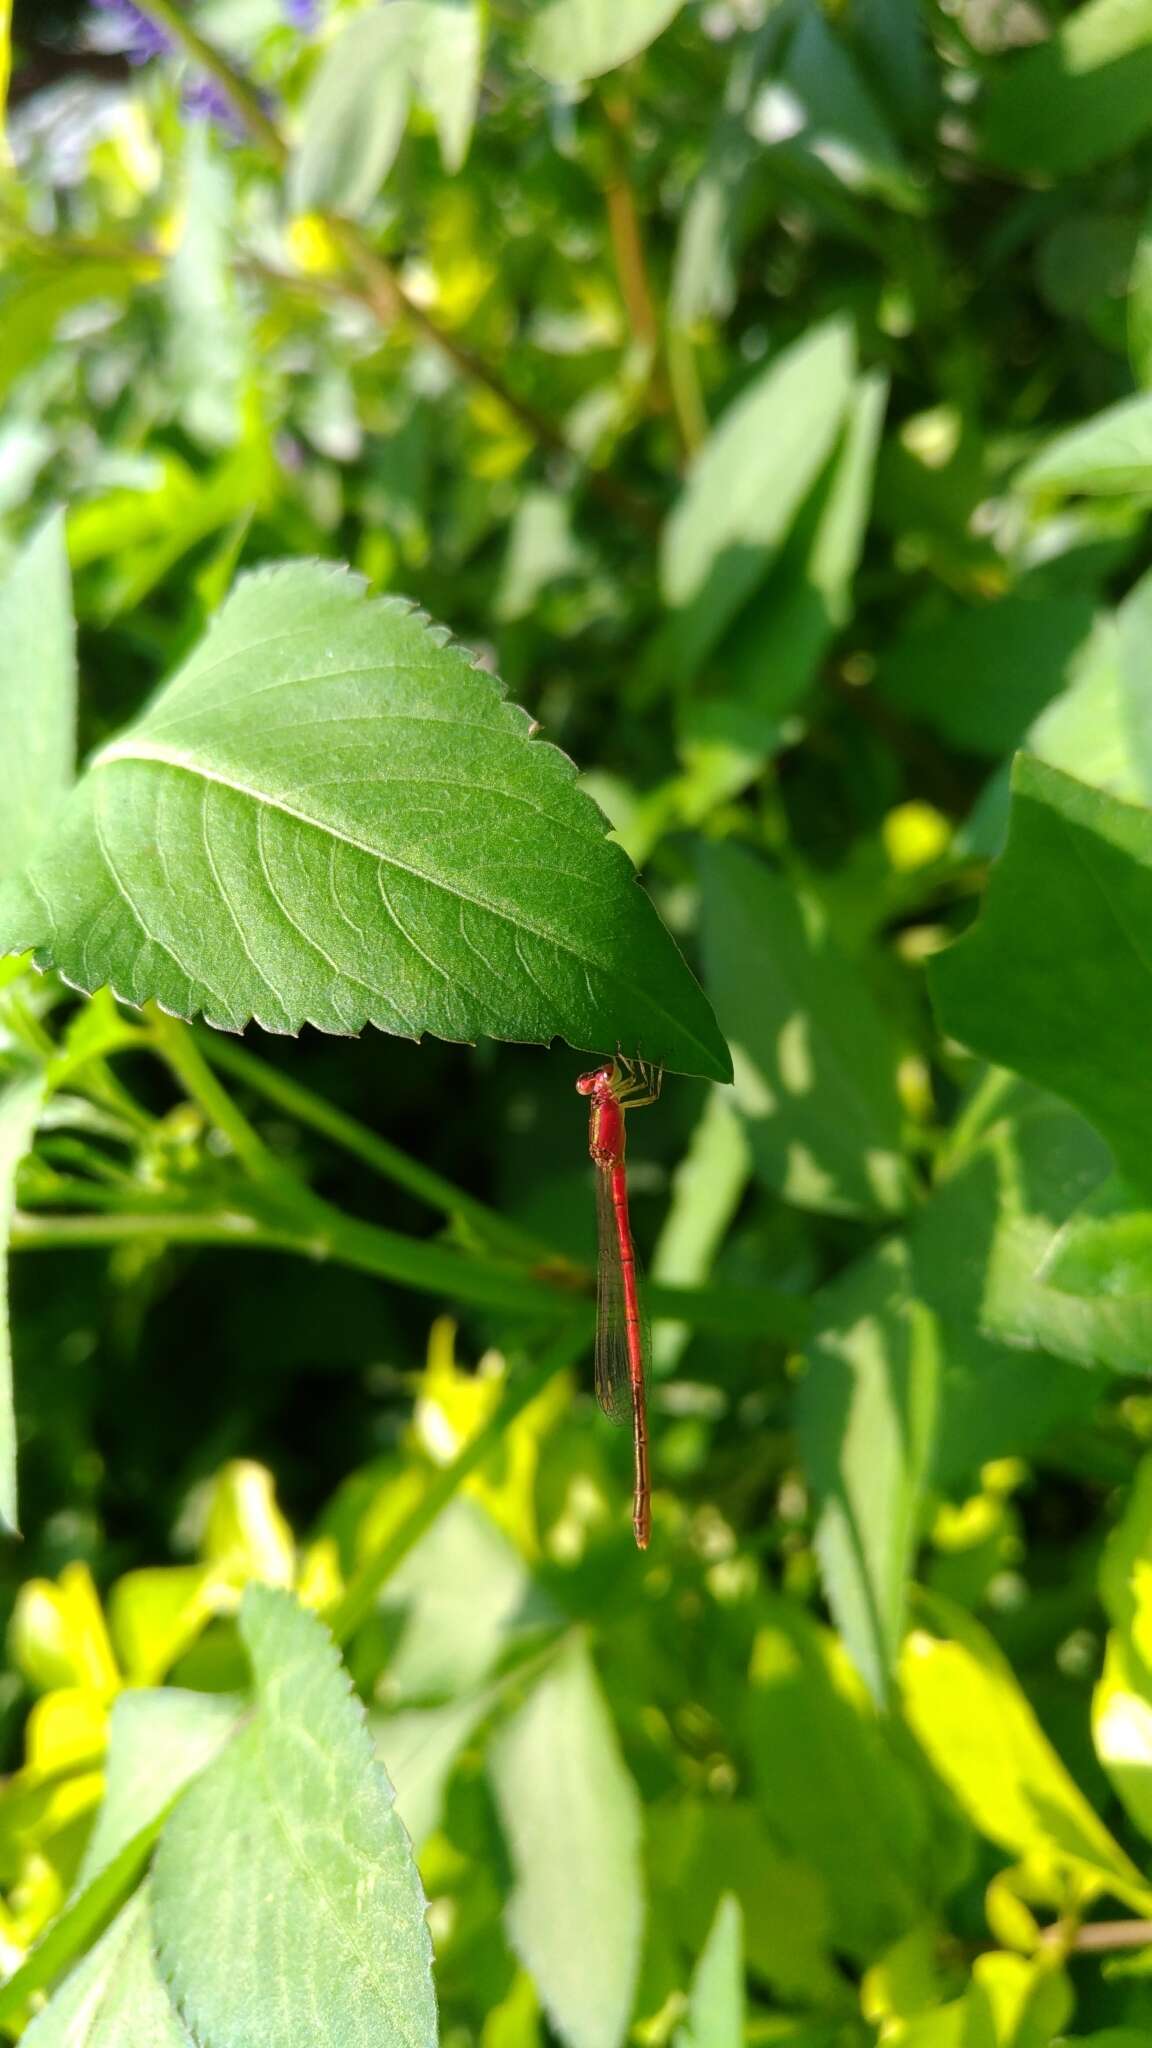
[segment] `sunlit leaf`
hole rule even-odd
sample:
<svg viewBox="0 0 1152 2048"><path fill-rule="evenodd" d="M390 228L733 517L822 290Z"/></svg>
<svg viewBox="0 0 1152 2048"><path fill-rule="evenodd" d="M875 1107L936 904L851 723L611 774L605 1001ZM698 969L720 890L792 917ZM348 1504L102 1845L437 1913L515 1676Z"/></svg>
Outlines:
<svg viewBox="0 0 1152 2048"><path fill-rule="evenodd" d="M482 1034L544 1043L557 1034L592 1052L620 1044L673 1069L727 1079L728 1055L705 999L563 754L533 739L530 722L448 637L397 601L366 601L356 578L307 563L255 574L242 582L199 648L139 720L94 757L46 851L0 899L0 945L27 950L86 990L107 983L122 997L237 1030L252 1016L269 1029L354 1032L370 1021L391 1032L470 1040Z"/></svg>
<svg viewBox="0 0 1152 2048"><path fill-rule="evenodd" d="M72 783L75 757L76 687L74 636L68 567L61 516L50 517L8 567L0 583L0 877L26 863Z"/></svg>
<svg viewBox="0 0 1152 2048"><path fill-rule="evenodd" d="M701 1953L691 1982L687 2019L674 2036L675 2048L729 2048L744 2037L744 1976L742 1942L742 1918L739 1902L728 1892L720 1900L705 1948Z"/></svg>
<svg viewBox="0 0 1152 2048"><path fill-rule="evenodd" d="M1146 1837L1152 1840L1152 1692L1146 1670L1139 1668L1131 1648L1118 1633L1110 1638L1103 1671L1094 1691L1092 1713L1093 1735L1096 1753L1130 1818ZM1144 1578L1152 1574L1152 1560L1145 1564Z"/></svg>
<svg viewBox="0 0 1152 2048"><path fill-rule="evenodd" d="M562 84L575 84L613 70L641 51L657 37L679 11L683 0L631 0L628 6L613 5L613 0L544 0L534 13L524 49L528 62L548 78Z"/></svg>
<svg viewBox="0 0 1152 2048"><path fill-rule="evenodd" d="M375 1759L363 1717L326 1631L283 1591L253 1584L241 1608L241 1632L253 1664L256 1703L250 1720L184 1796L165 1830L154 1868L154 1926L163 1975L194 2035L212 2042L243 2038L253 2048L297 2048L301 2012L318 2012L333 2043L402 2040L413 2048L435 2043L437 2030L423 1895L385 1772Z"/></svg>
<svg viewBox="0 0 1152 2048"><path fill-rule="evenodd" d="M704 861L704 941L707 981L734 1052L737 1104L747 1129L757 1170L770 1185L799 1207L849 1214L892 1214L908 1201L908 1179L900 1151L901 1115L896 1084L899 1047L860 974L836 947L817 904L740 849L710 847Z"/></svg>
<svg viewBox="0 0 1152 2048"><path fill-rule="evenodd" d="M145 1884L121 1911L108 1929L21 2037L32 2048L195 2048L192 2038L175 2010L156 1967L151 1939L149 1893Z"/></svg>
<svg viewBox="0 0 1152 2048"><path fill-rule="evenodd" d="M1100 1820L1047 1739L1008 1662L978 1624L958 1610L934 1600L929 1610L938 1626L948 1629L951 1640L919 1628L909 1637L902 1666L903 1699L911 1725L934 1766L980 1831L1003 1847L1092 1892L1108 1891L1145 1913L1152 1902L1152 1889Z"/></svg>
<svg viewBox="0 0 1152 2048"><path fill-rule="evenodd" d="M1033 493L1082 493L1107 496L1148 490L1152 482L1152 393L1143 393L1120 402L1055 436L1022 470L1016 480L1018 489Z"/></svg>
<svg viewBox="0 0 1152 2048"><path fill-rule="evenodd" d="M661 582L666 602L676 615L667 635L670 655L685 674L714 646L788 534L794 518L831 453L851 395L854 360L852 331L839 319L818 326L771 362L726 410L697 455L664 530L661 552Z"/></svg>
<svg viewBox="0 0 1152 2048"><path fill-rule="evenodd" d="M1063 2039L1062 2029L1074 2005L1071 1987L1057 1957L1027 1958L1008 1953L991 1953L978 1957L973 1965L971 1984L961 1998L929 2012L918 2012L899 2028L900 2048L1049 2048L1055 2038Z"/></svg>
<svg viewBox="0 0 1152 2048"><path fill-rule="evenodd" d="M111 1717L105 1793L80 1869L78 1885L92 1883L138 1833L168 1810L177 1794L215 1758L237 1726L243 1703L231 1696L205 1694L175 1688L128 1690L114 1704Z"/></svg>
<svg viewBox="0 0 1152 2048"><path fill-rule="evenodd" d="M506 1919L512 1946L533 1976L550 2021L567 2048L599 2048L622 2039L632 2009L644 1912L640 1858L640 1812L637 1791L624 1765L607 1705L584 1642L573 1634L491 1747L490 1770L514 1872Z"/></svg>
<svg viewBox="0 0 1152 2048"><path fill-rule="evenodd" d="M329 48L311 86L303 108L300 136L288 176L290 202L301 213L330 210L357 217L370 207L393 164L402 139L413 95L428 105L434 117L447 170L458 171L466 155L475 114L483 43L482 18L478 0L390 0L390 4L366 8L346 22Z"/></svg>
<svg viewBox="0 0 1152 2048"><path fill-rule="evenodd" d="M967 1839L939 1806L929 1778L894 1740L892 1722L880 1716L841 1644L794 1603L777 1597L765 1604L752 1651L746 1707L746 1726L756 1797L775 1841L820 1873L829 1901L833 1944L846 1954L869 1962L922 1918L927 1903L952 1887L967 1856ZM868 1888L858 1882L862 1859L873 1876Z"/></svg>
<svg viewBox="0 0 1152 2048"><path fill-rule="evenodd" d="M137 1887L159 1835L165 1815L161 1812L130 1838L90 1882L80 1888L20 1966L0 1986L0 2022L6 2023L23 2014L32 1996L54 1983L87 1949Z"/></svg>
<svg viewBox="0 0 1152 2048"><path fill-rule="evenodd" d="M981 1053L1062 1095L1094 1123L1112 1146L1119 1164L1137 1184L1146 1178L1152 1150L1152 1103L1147 1086L1144 1035L1152 1025L1152 963L1140 935L1152 917L1152 812L1117 801L1022 755L1016 763L1011 827L1006 851L992 873L983 913L974 929L934 963L932 973L941 1022L948 1032Z"/></svg>
<svg viewBox="0 0 1152 2048"><path fill-rule="evenodd" d="M909 1289L909 1263L900 1246L888 1244L821 1293L815 1305L814 1323L819 1335L811 1347L797 1407L798 1442L817 1508L816 1542L830 1605L849 1649L875 1697L888 1700L904 1627L907 1581L920 1532L940 1397L941 1337L935 1316Z"/></svg>
<svg viewBox="0 0 1152 2048"><path fill-rule="evenodd" d="M417 1851L439 1825L448 1781L463 1749L492 1702L487 1694L473 1694L444 1704L369 1716L378 1755L395 1789L397 1811Z"/></svg>

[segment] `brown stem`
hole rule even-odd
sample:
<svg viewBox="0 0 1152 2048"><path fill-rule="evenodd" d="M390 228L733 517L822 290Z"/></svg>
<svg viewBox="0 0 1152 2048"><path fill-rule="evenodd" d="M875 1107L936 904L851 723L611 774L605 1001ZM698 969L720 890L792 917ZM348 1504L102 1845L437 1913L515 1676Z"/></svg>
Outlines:
<svg viewBox="0 0 1152 2048"><path fill-rule="evenodd" d="M640 219L630 175L626 142L629 118L628 103L620 97L606 95L603 102L607 120L609 147L609 175L604 187L612 249L622 296L632 332L638 342L656 352L659 339L659 326L649 282Z"/></svg>
<svg viewBox="0 0 1152 2048"><path fill-rule="evenodd" d="M684 461L691 456L701 437L696 419L688 414L662 338L662 332L649 278L643 230L632 177L628 144L631 115L629 101L620 93L605 93L602 101L607 127L609 173L604 188L610 238L621 293L634 339L651 352L651 394L657 410L672 416Z"/></svg>
<svg viewBox="0 0 1152 2048"><path fill-rule="evenodd" d="M1093 1921L1082 1925L1069 1935L1066 1930L1060 1930L1060 1945L1080 1953L1094 1952L1104 1953L1152 1946L1152 1920ZM1046 1930L1045 1941L1057 1930Z"/></svg>

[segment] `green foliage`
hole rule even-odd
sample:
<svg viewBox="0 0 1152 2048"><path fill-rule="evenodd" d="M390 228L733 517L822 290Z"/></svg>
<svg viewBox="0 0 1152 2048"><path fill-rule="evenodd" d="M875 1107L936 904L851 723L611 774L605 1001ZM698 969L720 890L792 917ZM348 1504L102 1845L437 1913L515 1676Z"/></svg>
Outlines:
<svg viewBox="0 0 1152 2048"><path fill-rule="evenodd" d="M574 1639L559 1655L503 1729L490 1757L494 1791L503 1822L512 1865L512 1886L507 1907L509 1940L537 1985L542 2002L560 2038L578 2048L621 2038L633 2003L643 1915L641 1883L639 1803L617 1745L611 1718L585 1647Z"/></svg>
<svg viewBox="0 0 1152 2048"><path fill-rule="evenodd" d="M373 1757L364 1720L319 1626L301 1613L287 1593L255 1586L246 1594L239 1626L253 1665L255 1697L253 1716L183 1797L161 1839L153 1882L152 1911L159 1964L179 2012L200 2039L295 2040L300 2011L317 2011L334 2040L351 2044L391 2037L415 2044L436 2041L436 2024L423 1896L386 1774ZM233 1945L237 1927L251 1930L242 1956Z"/></svg>
<svg viewBox="0 0 1152 2048"><path fill-rule="evenodd" d="M0 79L14 57L0 189L0 1240L0 1516L24 1538L0 1550L9 1662L0 1690L0 2032L39 2048L385 2048L624 2048L1128 2048L1152 2036L1152 1351L1150 429L1152 9L1142 0L1015 8L874 1L149 0L0 7ZM652 1545L630 1543L631 1446L590 1400L595 1228L580 1068L617 1050L669 1069L660 1104L628 1119L633 1232L653 1278Z"/></svg>
<svg viewBox="0 0 1152 2048"><path fill-rule="evenodd" d="M604 844L598 819L562 755L531 741L529 724L459 650L403 607L365 605L357 583L314 564L267 572L242 582L197 651L134 726L95 754L52 841L0 903L0 943L59 969L70 982L235 1030L253 1017L266 1029L356 1031L367 1022L409 1036L567 1038L593 1051L616 1032L660 1064L724 1079L729 1061L708 1009L617 850ZM440 830L430 827L430 792L441 807Z"/></svg>

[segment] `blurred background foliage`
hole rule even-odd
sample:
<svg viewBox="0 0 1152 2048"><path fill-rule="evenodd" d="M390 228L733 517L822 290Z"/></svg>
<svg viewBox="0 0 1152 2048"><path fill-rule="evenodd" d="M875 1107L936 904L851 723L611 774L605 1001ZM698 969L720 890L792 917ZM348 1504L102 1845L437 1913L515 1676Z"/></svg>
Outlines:
<svg viewBox="0 0 1152 2048"><path fill-rule="evenodd" d="M90 1058L20 1169L10 1277L25 1538L0 1560L12 1658L0 1685L2 1957L14 1967L69 1896L97 1808L113 1703L164 1683L224 1693L244 1679L232 1619L249 1578L292 1587L342 1631L430 1896L444 2042L499 2048L771 2042L802 2048L1133 2047L1152 2038L1152 1403L1147 1388L1152 1284L1118 1289L1051 1265L1056 1233L1109 1176L1107 1145L1073 1108L968 1054L933 1023L924 967L971 918L1004 833L1014 747L1111 795L1152 804L1147 513L1152 502L1152 3L1021 0L548 0L202 0L193 8L16 0L0 216L0 567L63 504L79 629L82 750L114 733L191 646L242 566L301 555L342 560L451 625L575 760L705 982L737 1063L734 1091L678 1080L630 1133L636 1229L655 1281L770 1292L776 1308L748 1332L656 1322L654 1545L631 1550L628 1448L594 1414L584 1357L556 1360L522 1319L410 1292L334 1262L80 1229L76 1216L216 1204L238 1169L225 1134L110 1003L88 1009L50 979L5 994L6 1048L91 1029ZM591 1177L568 1049L260 1038L220 1070L273 1153L341 1209L419 1239L440 1225L333 1117L341 1111L579 1268L593 1256ZM461 1209L446 1228L466 1252L477 1233Z"/></svg>

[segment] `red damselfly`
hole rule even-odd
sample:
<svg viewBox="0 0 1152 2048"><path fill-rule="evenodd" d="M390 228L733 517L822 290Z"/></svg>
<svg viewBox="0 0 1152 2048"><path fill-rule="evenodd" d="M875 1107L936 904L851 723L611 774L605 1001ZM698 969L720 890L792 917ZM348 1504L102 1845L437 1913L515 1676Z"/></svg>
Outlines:
<svg viewBox="0 0 1152 2048"><path fill-rule="evenodd" d="M578 1077L575 1088L590 1101L589 1151L596 1168L598 1236L598 1307L595 1352L595 1385L600 1408L613 1421L632 1424L635 1464L633 1523L637 1547L647 1548L651 1529L650 1479L647 1415L647 1382L650 1345L642 1310L630 1224L625 1156L625 1111L653 1103L659 1095L662 1073L642 1062L618 1057L613 1063Z"/></svg>

